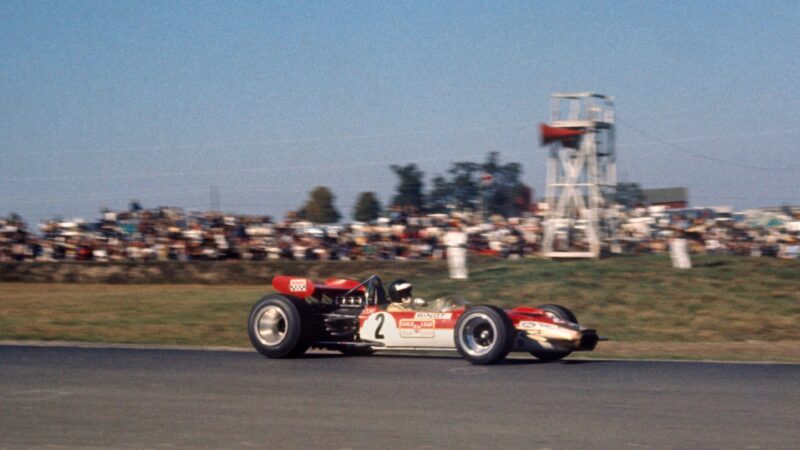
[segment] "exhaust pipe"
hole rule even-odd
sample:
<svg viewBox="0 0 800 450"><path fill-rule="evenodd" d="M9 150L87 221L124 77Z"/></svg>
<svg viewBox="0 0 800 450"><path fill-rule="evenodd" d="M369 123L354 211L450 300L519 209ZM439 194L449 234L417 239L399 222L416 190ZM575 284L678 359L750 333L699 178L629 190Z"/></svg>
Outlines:
<svg viewBox="0 0 800 450"><path fill-rule="evenodd" d="M584 350L589 351L594 350L597 344L600 339L596 331L592 329L589 329L581 331L580 341L579 342L580 350Z"/></svg>

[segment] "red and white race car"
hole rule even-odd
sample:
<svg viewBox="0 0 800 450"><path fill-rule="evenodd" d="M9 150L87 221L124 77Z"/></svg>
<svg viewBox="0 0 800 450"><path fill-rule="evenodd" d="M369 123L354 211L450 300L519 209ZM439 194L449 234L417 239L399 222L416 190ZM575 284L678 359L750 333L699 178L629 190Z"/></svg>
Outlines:
<svg viewBox="0 0 800 450"><path fill-rule="evenodd" d="M542 360L559 360L574 351L591 351L601 339L595 330L582 327L572 312L559 305L543 305L536 308L522 306L506 310L490 305L472 305L460 298L448 297L429 302L418 299L408 302L390 302L380 279L374 275L363 281L344 279L329 279L320 284L301 277L276 276L271 284L278 293L265 296L254 305L248 318L248 331L251 342L260 353L271 358L301 356L309 347L338 350L345 354L366 355L378 350L456 350L472 364L492 364L503 360L510 351L527 352Z"/></svg>

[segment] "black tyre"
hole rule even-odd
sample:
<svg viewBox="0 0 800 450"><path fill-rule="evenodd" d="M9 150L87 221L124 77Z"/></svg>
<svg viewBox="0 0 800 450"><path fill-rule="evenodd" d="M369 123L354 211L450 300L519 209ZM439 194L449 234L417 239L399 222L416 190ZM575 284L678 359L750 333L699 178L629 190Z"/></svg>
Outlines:
<svg viewBox="0 0 800 450"><path fill-rule="evenodd" d="M577 324L578 321L575 315L567 308L559 305L551 304L538 306L538 308L544 310L548 316ZM537 350L529 352L538 359L545 361L555 361L563 359L572 353L570 350Z"/></svg>
<svg viewBox="0 0 800 450"><path fill-rule="evenodd" d="M513 345L515 337L515 330L511 321L503 310L493 306L482 305L470 308L458 319L454 331L456 348L463 357L473 364L492 364L502 361L510 351Z"/></svg>
<svg viewBox="0 0 800 450"><path fill-rule="evenodd" d="M248 320L248 333L252 344L261 353L270 358L284 358L302 355L308 348L312 340L313 327L310 307L304 300L295 297L273 294L264 297L257 302L252 309Z"/></svg>
<svg viewBox="0 0 800 450"><path fill-rule="evenodd" d="M574 323L578 323L576 316L568 308L555 304L547 304L539 306L537 308L544 310L547 314L558 318L564 320Z"/></svg>
<svg viewBox="0 0 800 450"><path fill-rule="evenodd" d="M337 349L344 355L349 356L367 356L372 355L375 351L372 347L366 346L342 346Z"/></svg>

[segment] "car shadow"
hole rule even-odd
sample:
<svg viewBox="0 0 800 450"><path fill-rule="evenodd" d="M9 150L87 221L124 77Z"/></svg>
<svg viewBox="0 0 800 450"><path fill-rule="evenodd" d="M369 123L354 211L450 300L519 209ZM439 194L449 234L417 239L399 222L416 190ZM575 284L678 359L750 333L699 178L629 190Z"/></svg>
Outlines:
<svg viewBox="0 0 800 450"><path fill-rule="evenodd" d="M606 363L611 361L605 360L577 359L567 359L555 361L544 361L533 358L529 359L515 358L508 358L497 364L500 365L580 365L589 364Z"/></svg>
<svg viewBox="0 0 800 450"><path fill-rule="evenodd" d="M332 353L308 353L289 359L296 359L294 360L303 359L330 359L335 358L350 357L350 356L339 353L330 352Z"/></svg>
<svg viewBox="0 0 800 450"><path fill-rule="evenodd" d="M466 362L463 357L455 353L444 353L438 354L434 353L422 354L414 353L379 351L371 355L347 355L334 351L314 351L293 359L321 359L340 358L355 359L378 358L401 359L432 360L462 360ZM613 362L609 360L593 359L567 359L555 361L547 361L539 360L533 357L528 358L512 356L495 365L498 366L542 365L577 365L606 363Z"/></svg>

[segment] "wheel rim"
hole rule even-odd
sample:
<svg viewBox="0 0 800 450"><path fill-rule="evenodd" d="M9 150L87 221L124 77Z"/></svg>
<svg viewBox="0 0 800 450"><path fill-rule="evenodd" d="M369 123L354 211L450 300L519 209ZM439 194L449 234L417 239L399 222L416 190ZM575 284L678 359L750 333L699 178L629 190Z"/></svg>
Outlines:
<svg viewBox="0 0 800 450"><path fill-rule="evenodd" d="M479 356L484 355L492 350L496 342L497 336L497 329L493 320L486 314L480 313L469 317L462 325L459 334L463 349L467 353L472 356Z"/></svg>
<svg viewBox="0 0 800 450"><path fill-rule="evenodd" d="M288 319L280 307L270 305L260 310L256 320L256 333L259 340L265 345L272 346L280 344L286 338L287 325Z"/></svg>

